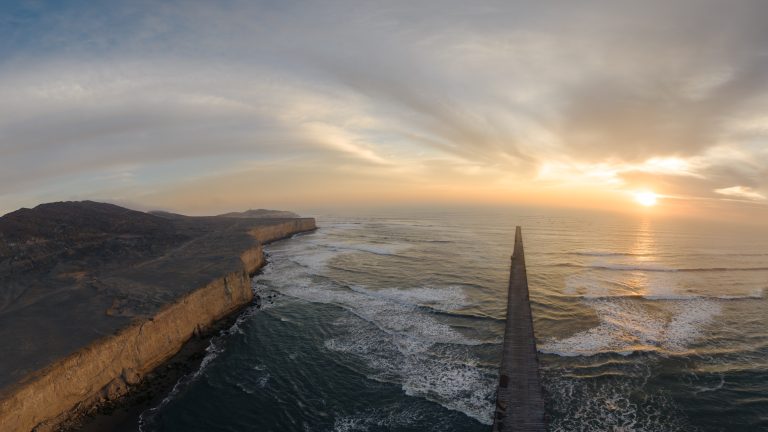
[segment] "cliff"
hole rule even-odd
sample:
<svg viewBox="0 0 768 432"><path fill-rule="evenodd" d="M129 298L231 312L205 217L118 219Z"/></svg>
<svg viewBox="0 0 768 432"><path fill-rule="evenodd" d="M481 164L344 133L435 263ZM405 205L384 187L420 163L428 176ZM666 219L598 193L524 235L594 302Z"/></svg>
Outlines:
<svg viewBox="0 0 768 432"><path fill-rule="evenodd" d="M264 263L262 244L315 228L314 219L278 219L178 218L171 221L142 213L134 214L88 202L87 206L67 205L64 212L83 213L80 217L62 218L45 228L30 226L51 217L31 214L0 217L0 239L9 253L0 256L0 288L7 294L0 310L0 349L5 353L0 360L0 424L5 431L51 430L61 421L98 403L118 398L146 374L171 357L197 332L252 301L251 277ZM91 230L72 227L77 224L100 225ZM20 235L28 219L30 235Z"/></svg>

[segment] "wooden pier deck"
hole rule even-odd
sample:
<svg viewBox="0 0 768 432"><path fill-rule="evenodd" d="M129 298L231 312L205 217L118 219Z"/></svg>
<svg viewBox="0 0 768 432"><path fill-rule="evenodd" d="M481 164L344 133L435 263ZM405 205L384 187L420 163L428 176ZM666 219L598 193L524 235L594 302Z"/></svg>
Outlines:
<svg viewBox="0 0 768 432"><path fill-rule="evenodd" d="M546 430L543 394L540 380L538 359L533 327L521 230L519 225L516 229L514 250L511 260L506 323L499 383L497 390L497 400L493 428L493 432L542 432Z"/></svg>

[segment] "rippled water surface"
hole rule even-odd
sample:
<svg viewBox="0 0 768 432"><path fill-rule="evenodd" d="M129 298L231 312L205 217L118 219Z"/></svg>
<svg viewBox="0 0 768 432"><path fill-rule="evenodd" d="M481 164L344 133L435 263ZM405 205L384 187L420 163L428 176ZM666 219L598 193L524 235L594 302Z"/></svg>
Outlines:
<svg viewBox="0 0 768 432"><path fill-rule="evenodd" d="M201 370L184 380L160 406L143 414L143 431L488 431L490 425L504 324L507 277L515 224L523 227L534 320L552 431L768 431L768 309L764 293L768 285L768 236L764 230L657 221L651 217L557 216L508 210L318 217L319 231L268 246L270 264L253 281L262 306L250 308L232 329L213 340Z"/></svg>

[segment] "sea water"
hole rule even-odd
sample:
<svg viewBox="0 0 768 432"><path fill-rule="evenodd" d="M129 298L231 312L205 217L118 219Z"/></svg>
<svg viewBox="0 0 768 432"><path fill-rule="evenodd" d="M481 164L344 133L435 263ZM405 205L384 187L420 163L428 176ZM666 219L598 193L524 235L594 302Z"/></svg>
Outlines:
<svg viewBox="0 0 768 432"><path fill-rule="evenodd" d="M319 231L268 245L269 264L252 282L260 304L249 307L232 328L213 339L200 370L182 380L160 405L142 414L142 431L488 431L492 418L504 324L509 263L516 225L522 225L533 314L550 425L552 431L768 431L768 234L765 229L667 221L654 216L568 215L507 209L381 213L363 216L329 215L318 217Z"/></svg>

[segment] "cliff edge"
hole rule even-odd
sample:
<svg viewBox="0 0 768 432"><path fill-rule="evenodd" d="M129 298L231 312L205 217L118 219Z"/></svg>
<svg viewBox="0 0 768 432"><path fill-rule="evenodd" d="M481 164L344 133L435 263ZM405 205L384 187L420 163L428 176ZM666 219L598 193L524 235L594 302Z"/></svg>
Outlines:
<svg viewBox="0 0 768 432"><path fill-rule="evenodd" d="M146 374L175 354L191 336L219 319L253 301L250 277L264 264L262 244L316 228L314 218L161 217L112 205L85 201L44 204L33 209L22 209L0 217L0 353L0 423L3 431L51 430L61 421L96 404L122 396Z"/></svg>

